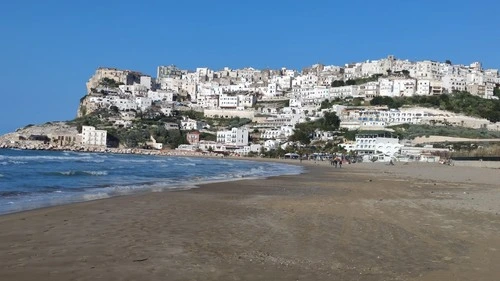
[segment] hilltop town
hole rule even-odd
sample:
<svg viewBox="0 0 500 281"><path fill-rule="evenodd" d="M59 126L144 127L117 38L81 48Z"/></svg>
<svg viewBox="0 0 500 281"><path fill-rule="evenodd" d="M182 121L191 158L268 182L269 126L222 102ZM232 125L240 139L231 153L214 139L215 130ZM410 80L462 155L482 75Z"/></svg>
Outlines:
<svg viewBox="0 0 500 281"><path fill-rule="evenodd" d="M294 156L321 151L334 153L338 152L385 159L414 156L420 159L434 160L436 155L450 150L451 146L436 148L428 145L423 149L415 149L414 137L433 134L432 128L439 126L441 132L469 133L472 138L491 138L494 142L500 135L500 77L498 69L483 69L481 63L475 62L469 65L455 65L451 61L441 62L427 60L414 62L389 56L385 58L339 66L315 64L300 71L286 68L257 70L253 68L213 70L205 67L192 71L181 69L173 65L159 66L155 77L136 71L99 67L86 84L87 92L81 99L75 120L58 124L46 124L42 126L27 126L3 137L0 143L2 147L104 149L109 147L208 152L239 155L276 155L285 154ZM412 128L428 131L408 135Z"/></svg>

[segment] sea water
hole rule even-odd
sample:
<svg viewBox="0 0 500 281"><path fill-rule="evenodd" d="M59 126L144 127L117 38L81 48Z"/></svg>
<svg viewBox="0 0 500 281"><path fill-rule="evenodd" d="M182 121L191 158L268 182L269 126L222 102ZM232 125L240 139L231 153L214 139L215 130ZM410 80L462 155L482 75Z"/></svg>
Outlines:
<svg viewBox="0 0 500 281"><path fill-rule="evenodd" d="M203 158L168 156L157 156L122 154L85 153L77 152L17 150L9 149L0 149L0 214L4 214L43 207L104 198L140 192L161 191L192 188L204 183L234 180L246 178L263 178L271 176L298 174L302 172L302 167L293 165L242 160L232 160L224 158Z"/></svg>

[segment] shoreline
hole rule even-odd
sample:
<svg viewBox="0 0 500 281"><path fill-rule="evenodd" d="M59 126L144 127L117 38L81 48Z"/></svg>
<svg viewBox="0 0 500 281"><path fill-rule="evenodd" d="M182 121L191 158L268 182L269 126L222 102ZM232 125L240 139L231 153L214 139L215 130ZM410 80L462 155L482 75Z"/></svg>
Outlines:
<svg viewBox="0 0 500 281"><path fill-rule="evenodd" d="M254 162L253 166L260 166L259 162L271 163L271 165L284 165L273 172L247 173L242 173L223 175L215 177L208 175L202 178L187 178L184 180L173 180L163 183L160 181L153 183L144 184L140 182L135 184L133 189L127 188L112 188L112 185L104 186L107 188L88 188L77 193L65 192L65 189L61 189L63 193L53 193L43 197L31 199L28 196L23 199L17 200L18 198L7 199L1 202L3 206L0 213L0 216L63 205L69 205L84 202L138 194L168 192L193 189L206 184L230 182L242 180L249 180L264 179L268 177L303 173L303 168L295 163L291 162L265 161L260 161L253 158L240 158L226 157L226 159L222 159L218 157L206 155L202 156L198 155L147 155L145 156L167 156L183 158L206 159L209 161L215 161L234 160ZM123 153L116 153L108 152L108 154L123 155ZM145 155L142 153L133 153L136 155ZM124 183L122 186L130 186ZM61 197L58 194L66 194Z"/></svg>

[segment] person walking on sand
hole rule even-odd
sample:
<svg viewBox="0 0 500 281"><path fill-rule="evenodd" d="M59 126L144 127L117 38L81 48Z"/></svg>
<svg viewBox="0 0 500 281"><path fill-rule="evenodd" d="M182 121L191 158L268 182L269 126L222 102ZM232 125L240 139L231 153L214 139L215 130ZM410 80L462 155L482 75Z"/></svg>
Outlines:
<svg viewBox="0 0 500 281"><path fill-rule="evenodd" d="M343 159L342 161L342 159L338 159L339 168L343 167L342 166Z"/></svg>

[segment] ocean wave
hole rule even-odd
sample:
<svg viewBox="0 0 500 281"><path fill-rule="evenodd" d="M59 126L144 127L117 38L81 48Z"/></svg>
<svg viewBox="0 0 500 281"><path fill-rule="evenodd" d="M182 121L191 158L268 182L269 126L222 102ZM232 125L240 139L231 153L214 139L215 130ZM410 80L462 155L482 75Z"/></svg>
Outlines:
<svg viewBox="0 0 500 281"><path fill-rule="evenodd" d="M118 162L135 163L139 164L156 163L162 164L163 163L168 163L170 162L166 159L117 159L114 161Z"/></svg>
<svg viewBox="0 0 500 281"><path fill-rule="evenodd" d="M175 163L172 165L179 166L196 166L196 163Z"/></svg>
<svg viewBox="0 0 500 281"><path fill-rule="evenodd" d="M99 192L101 193L96 193L84 194L83 197L84 200L87 201L102 199L112 197L107 193Z"/></svg>
<svg viewBox="0 0 500 281"><path fill-rule="evenodd" d="M75 160L74 162L79 163L101 163L105 162L105 160L97 159L77 159L79 160Z"/></svg>
<svg viewBox="0 0 500 281"><path fill-rule="evenodd" d="M48 173L53 175L70 176L104 176L108 175L108 172L106 171L79 171L69 170L71 171L52 172Z"/></svg>
<svg viewBox="0 0 500 281"><path fill-rule="evenodd" d="M9 161L4 161L0 162L0 165L18 165L27 164L27 162L23 161L11 160L7 160Z"/></svg>
<svg viewBox="0 0 500 281"><path fill-rule="evenodd" d="M31 193L30 192L20 191L0 191L0 197L14 197L26 195Z"/></svg>
<svg viewBox="0 0 500 281"><path fill-rule="evenodd" d="M9 164L19 165L26 164L28 163L24 161L17 161L13 160L15 161L9 161Z"/></svg>
<svg viewBox="0 0 500 281"><path fill-rule="evenodd" d="M35 156L5 156L2 158L0 158L0 160L17 161L27 162L34 161L69 161L88 160L92 160L93 158L89 156L54 156L39 155Z"/></svg>

